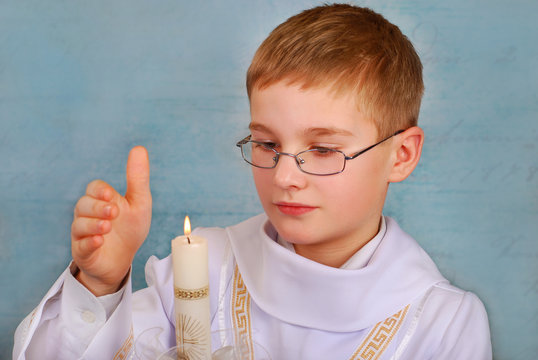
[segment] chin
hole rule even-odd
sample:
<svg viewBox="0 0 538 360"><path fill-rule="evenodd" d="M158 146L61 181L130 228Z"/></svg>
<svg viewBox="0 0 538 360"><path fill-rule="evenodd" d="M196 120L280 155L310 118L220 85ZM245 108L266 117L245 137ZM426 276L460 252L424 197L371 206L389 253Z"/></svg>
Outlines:
<svg viewBox="0 0 538 360"><path fill-rule="evenodd" d="M272 224L278 233L280 237L291 243L296 244L305 244L312 243L316 242L315 237L316 234L310 234L311 228L297 222L291 221L275 221L271 220Z"/></svg>

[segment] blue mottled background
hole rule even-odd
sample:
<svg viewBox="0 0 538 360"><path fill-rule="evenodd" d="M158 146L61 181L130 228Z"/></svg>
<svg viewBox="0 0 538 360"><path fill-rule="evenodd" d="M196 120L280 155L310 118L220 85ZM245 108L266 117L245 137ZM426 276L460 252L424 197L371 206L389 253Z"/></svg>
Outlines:
<svg viewBox="0 0 538 360"><path fill-rule="evenodd" d="M134 261L134 285L143 287L143 264L150 254L166 257L170 239L182 231L182 219L187 212L195 226L230 225L260 211L249 171L233 144L245 134L249 118L243 78L255 49L273 27L298 11L319 3L315 1L124 1L0 1L0 358L10 358L14 327L29 313L70 260L69 235L73 206L91 179L102 178L124 191L124 167L129 148L139 143L149 148L154 214L150 235ZM435 2L424 0L394 1L358 1L382 13L403 30L415 44L424 62L426 90L420 121L427 135L422 161L410 180L392 187L385 213L395 217L431 254L444 274L458 286L476 292L484 302L490 317L495 359L524 360L538 357L538 147L538 49L537 2L533 0L506 1L490 0Z"/></svg>

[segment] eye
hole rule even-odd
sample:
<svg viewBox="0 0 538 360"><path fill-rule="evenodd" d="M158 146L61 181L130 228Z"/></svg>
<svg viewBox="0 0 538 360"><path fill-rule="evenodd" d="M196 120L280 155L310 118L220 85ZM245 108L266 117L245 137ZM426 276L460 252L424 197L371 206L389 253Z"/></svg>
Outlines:
<svg viewBox="0 0 538 360"><path fill-rule="evenodd" d="M316 152L321 154L325 154L329 153L333 151L333 149L326 148L322 147L317 147L312 150L316 150Z"/></svg>
<svg viewBox="0 0 538 360"><path fill-rule="evenodd" d="M265 150L270 151L274 150L277 145L276 143L272 142L266 142L256 141L252 141L253 147L253 149L260 150Z"/></svg>
<svg viewBox="0 0 538 360"><path fill-rule="evenodd" d="M311 152L317 157L321 158L325 158L337 156L339 155L339 152L337 150L329 148L321 147L317 147L311 150L315 150Z"/></svg>

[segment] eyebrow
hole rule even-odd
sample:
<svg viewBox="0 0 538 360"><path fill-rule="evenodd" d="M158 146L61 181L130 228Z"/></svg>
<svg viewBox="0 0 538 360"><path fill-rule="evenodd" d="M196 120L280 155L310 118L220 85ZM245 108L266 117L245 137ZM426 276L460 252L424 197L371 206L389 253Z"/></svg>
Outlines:
<svg viewBox="0 0 538 360"><path fill-rule="evenodd" d="M308 128L303 131L304 135L311 136L326 136L335 135L350 136L354 136L351 132L347 130L333 127L311 127L313 128ZM264 125L257 123L252 123L252 121L249 125L249 129L251 130L273 133L269 128Z"/></svg>
<svg viewBox="0 0 538 360"><path fill-rule="evenodd" d="M350 131L343 129L331 127L327 128L322 128L318 127L316 128L311 128L305 129L304 133L305 135L320 136L340 135L345 136L351 136L353 135Z"/></svg>
<svg viewBox="0 0 538 360"><path fill-rule="evenodd" d="M261 124L257 123L252 123L252 121L249 125L249 129L252 131L252 130L266 132L272 133L272 131L267 127Z"/></svg>

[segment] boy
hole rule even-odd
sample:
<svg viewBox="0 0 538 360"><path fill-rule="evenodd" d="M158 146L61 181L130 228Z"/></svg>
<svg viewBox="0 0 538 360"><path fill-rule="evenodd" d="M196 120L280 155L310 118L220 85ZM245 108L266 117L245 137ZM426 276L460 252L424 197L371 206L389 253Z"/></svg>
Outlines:
<svg viewBox="0 0 538 360"><path fill-rule="evenodd" d="M399 29L371 10L345 5L326 5L302 12L276 28L258 49L246 77L251 109L250 135L238 142L243 157L252 167L253 177L265 213L225 229L197 229L209 242L212 330L235 328L251 348L255 340L275 359L491 359L488 318L478 297L451 286L416 242L391 219L381 215L389 183L402 181L409 176L419 162L424 136L422 130L416 126L423 89L421 62L409 41ZM145 330L156 327L163 329L158 340L169 347L174 345L173 297L170 259L150 258L145 270L149 287L131 295L130 272L131 261L150 230L151 210L148 157L144 147L131 150L127 165L127 190L124 198L103 181L92 181L75 208L72 235L73 261L35 311L18 327L13 358L126 358L132 351L134 339Z"/></svg>

